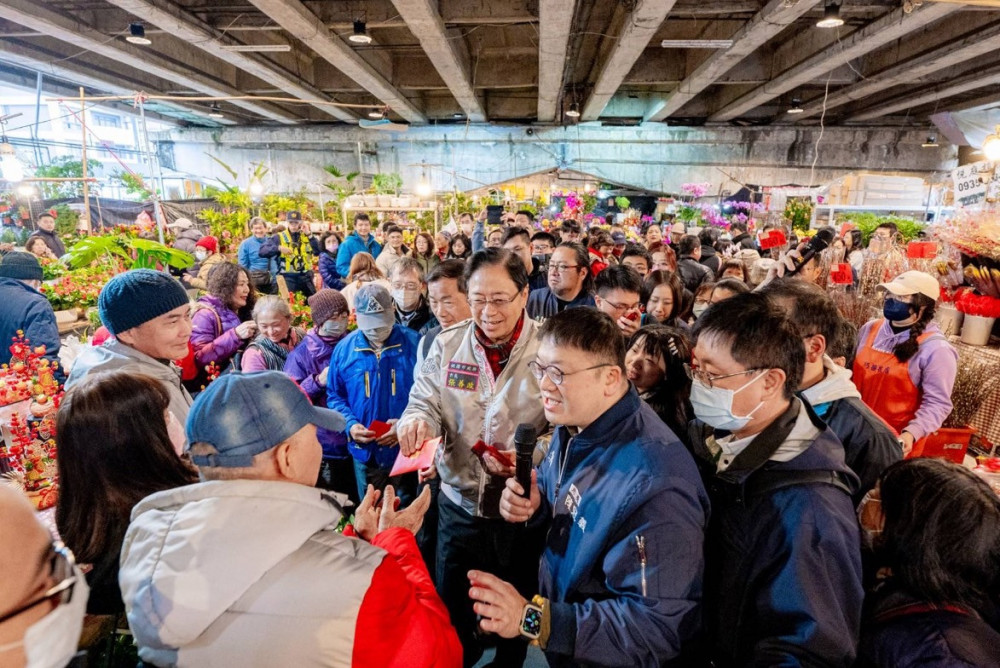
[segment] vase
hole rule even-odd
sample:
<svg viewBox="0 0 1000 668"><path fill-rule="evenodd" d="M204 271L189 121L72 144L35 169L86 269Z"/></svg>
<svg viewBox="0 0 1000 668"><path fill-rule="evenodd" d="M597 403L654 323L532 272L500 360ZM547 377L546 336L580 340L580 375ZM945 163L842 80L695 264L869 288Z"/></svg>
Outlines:
<svg viewBox="0 0 1000 668"><path fill-rule="evenodd" d="M958 310L951 304L943 303L938 306L935 318L944 336L959 335L963 325L964 313Z"/></svg>
<svg viewBox="0 0 1000 668"><path fill-rule="evenodd" d="M988 343L993 326L996 319L992 317L988 317L966 314L962 328L961 341L969 345L983 346Z"/></svg>

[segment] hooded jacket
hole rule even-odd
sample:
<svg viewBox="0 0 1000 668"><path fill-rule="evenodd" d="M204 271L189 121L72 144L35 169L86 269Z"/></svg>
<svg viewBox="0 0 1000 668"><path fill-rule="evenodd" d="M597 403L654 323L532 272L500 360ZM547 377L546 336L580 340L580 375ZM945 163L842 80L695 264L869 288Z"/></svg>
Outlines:
<svg viewBox="0 0 1000 668"><path fill-rule="evenodd" d="M382 249L381 244L375 240L374 235L369 234L367 241L363 240L356 232L352 232L339 247L337 257L336 268L341 277L348 278L350 271L350 266L352 258L359 252L368 252L373 258L377 259Z"/></svg>
<svg viewBox="0 0 1000 668"><path fill-rule="evenodd" d="M537 333L539 325L529 318L524 318L521 332L501 373L494 379L484 348L476 339L474 321L464 321L443 330L436 336L413 384L405 411L400 419L400 426L412 420L424 420L431 429L430 437L442 436L443 440L438 450L436 465L442 484L442 493L472 516L499 518L499 499L507 479L489 474L471 449L479 439L502 450L512 449L516 427L521 423L532 423L539 433L545 433L547 424L544 416L538 384L528 368L528 362L535 359L538 347ZM536 462L542 455L536 452Z"/></svg>
<svg viewBox="0 0 1000 668"><path fill-rule="evenodd" d="M136 506L123 544L119 577L128 619L144 662L158 666L423 666L448 667L460 665L461 649L445 609L436 594L411 533L399 527L378 534L370 543L334 532L344 513L335 497L314 488L289 482L237 480L199 483L151 495Z"/></svg>
<svg viewBox="0 0 1000 668"><path fill-rule="evenodd" d="M874 487L882 471L892 464L902 459L902 451L897 434L863 402L859 392L851 380L852 372L836 365L828 357L824 357L825 377L818 383L799 393L810 404L818 416L824 420L843 445L846 463L860 479L860 486L853 496L855 507L859 504L866 493Z"/></svg>
<svg viewBox="0 0 1000 668"><path fill-rule="evenodd" d="M318 376L328 367L335 345L344 338L335 340L323 339L314 327L304 337L301 344L289 353L285 363L284 373L297 382L310 398L315 406L327 407L327 385L318 383ZM322 447L325 457L341 459L348 457L347 436L342 432L333 432L319 427L317 437Z"/></svg>
<svg viewBox="0 0 1000 668"><path fill-rule="evenodd" d="M170 399L169 409L182 425L186 420L193 399L181 383L180 369L171 362L163 362L153 358L119 341L112 339L99 346L88 347L76 358L65 386L67 390L83 377L91 373L122 370L150 376L161 382L169 393Z"/></svg>
<svg viewBox="0 0 1000 668"><path fill-rule="evenodd" d="M539 571L541 594L550 599L551 630L545 652L552 668L581 664L630 667L657 667L678 658L699 629L704 568L703 543L710 502L690 453L631 387L617 403L573 437L566 427L557 427L547 456L539 468L538 479L543 501L535 518L552 519Z"/></svg>
<svg viewBox="0 0 1000 668"><path fill-rule="evenodd" d="M4 306L0 313L0 364L7 364L11 359L10 347L12 339L20 329L29 340L32 348L43 345L47 348L45 357L52 362L59 362L58 354L61 346L56 318L52 306L43 294L18 279L0 277L0 299Z"/></svg>
<svg viewBox="0 0 1000 668"><path fill-rule="evenodd" d="M708 438L718 439L727 434L692 422L691 434L695 457L710 495L712 512L705 545L706 565L704 616L708 644L704 650L717 666L851 666L855 657L863 597L859 528L851 496L859 481L844 461L843 448L836 436L796 397L784 414L761 432L720 472Z"/></svg>

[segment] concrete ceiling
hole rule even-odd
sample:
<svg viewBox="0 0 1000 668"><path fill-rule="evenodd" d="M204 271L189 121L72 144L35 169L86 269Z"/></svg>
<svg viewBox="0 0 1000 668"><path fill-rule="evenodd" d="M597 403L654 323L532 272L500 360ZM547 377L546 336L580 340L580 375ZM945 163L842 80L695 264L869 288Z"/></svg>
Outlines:
<svg viewBox="0 0 1000 668"><path fill-rule="evenodd" d="M41 71L53 91L83 85L90 93L126 95L133 91L195 99L159 103L154 110L185 125L291 125L353 123L382 108L392 120L414 124L505 123L571 124L575 122L762 125L819 124L930 126L928 116L947 109L1000 106L1000 7L897 0L844 0L841 11L845 24L837 29L816 28L825 0L362 0L0 0L0 81L18 83ZM733 40L728 49L661 48L664 39ZM151 46L136 46L125 41L131 22L143 23ZM366 21L370 45L348 41L357 19ZM210 98L222 98L223 121L209 117ZM787 115L793 99L802 102L803 115ZM247 51L259 46L288 47L288 51ZM579 121L565 115L573 104L582 112Z"/></svg>

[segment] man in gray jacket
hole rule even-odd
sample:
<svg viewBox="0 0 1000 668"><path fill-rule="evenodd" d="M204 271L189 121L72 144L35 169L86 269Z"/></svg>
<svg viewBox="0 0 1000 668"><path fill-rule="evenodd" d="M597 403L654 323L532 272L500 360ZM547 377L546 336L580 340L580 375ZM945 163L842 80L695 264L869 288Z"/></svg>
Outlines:
<svg viewBox="0 0 1000 668"><path fill-rule="evenodd" d="M192 399L181 384L180 371L171 361L183 359L188 353L188 343L192 329L188 296L181 284L165 273L148 269L135 269L115 276L102 288L98 301L99 314L103 323L115 338L100 346L87 348L74 362L66 385L67 389L88 374L105 371L121 370L148 375L160 381L171 396L169 409L180 422L186 420Z"/></svg>

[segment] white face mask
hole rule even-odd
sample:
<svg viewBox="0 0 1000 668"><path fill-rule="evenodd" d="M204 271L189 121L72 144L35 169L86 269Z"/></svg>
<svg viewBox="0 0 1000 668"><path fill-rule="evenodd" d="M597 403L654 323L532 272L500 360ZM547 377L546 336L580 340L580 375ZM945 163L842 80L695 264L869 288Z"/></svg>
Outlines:
<svg viewBox="0 0 1000 668"><path fill-rule="evenodd" d="M406 289L398 289L391 292L392 299L399 308L404 311L411 311L417 306L421 294L420 290Z"/></svg>
<svg viewBox="0 0 1000 668"><path fill-rule="evenodd" d="M183 454L187 440L184 427L172 412L167 409L166 414L167 431L171 442L178 456Z"/></svg>
<svg viewBox="0 0 1000 668"><path fill-rule="evenodd" d="M335 338L340 336L346 331L347 325L346 320L340 319L329 319L322 324L318 331L318 332L321 337L328 338Z"/></svg>
<svg viewBox="0 0 1000 668"><path fill-rule="evenodd" d="M205 250L197 249L194 254L196 258L199 262L204 261L208 257L209 253Z"/></svg>
<svg viewBox="0 0 1000 668"><path fill-rule="evenodd" d="M693 380L690 395L690 400L696 417L703 422L717 429L733 432L743 429L749 423L754 413L764 404L761 402L745 416L735 416L732 411L733 401L736 394L763 377L763 372L759 374L736 390L717 387L709 388L698 380Z"/></svg>
<svg viewBox="0 0 1000 668"><path fill-rule="evenodd" d="M82 629L89 589L83 573L75 566L76 580L70 601L56 608L28 628L21 640L0 646L0 657L6 652L22 646L26 659L25 668L64 668L76 653Z"/></svg>
<svg viewBox="0 0 1000 668"><path fill-rule="evenodd" d="M373 346L381 347L390 336L394 325L390 324L391 325L377 327L363 330L364 335Z"/></svg>
<svg viewBox="0 0 1000 668"><path fill-rule="evenodd" d="M692 309L693 315L698 318L709 308L710 304L706 303L701 304L695 304Z"/></svg>

